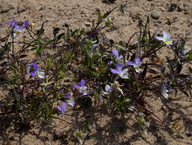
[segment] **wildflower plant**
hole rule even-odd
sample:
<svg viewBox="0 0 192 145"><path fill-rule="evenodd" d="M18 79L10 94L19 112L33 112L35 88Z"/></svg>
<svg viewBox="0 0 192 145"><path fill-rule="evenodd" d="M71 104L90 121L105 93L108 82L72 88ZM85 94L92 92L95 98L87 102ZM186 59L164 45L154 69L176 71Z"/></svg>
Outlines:
<svg viewBox="0 0 192 145"><path fill-rule="evenodd" d="M27 21L19 22L13 19L11 23L5 22L11 27L10 34L2 40L3 52L0 51L0 57L3 62L0 68L0 88L6 88L8 92L1 101L1 111L0 115L5 117L13 117L12 121L16 124L26 124L30 125L35 120L42 122L49 122L59 118L61 114L65 117L68 112L76 111L77 113L81 111L89 111L89 107L97 108L101 102L110 110L115 113L123 115L132 114L139 126L139 130L144 133L147 133L147 128L151 127L149 123L152 119L167 127L163 119L158 116L154 111L147 107L149 102L146 101L146 96L154 95L158 92L160 99L169 100L173 94L179 91L191 98L192 70L186 71L182 69L192 62L192 55L191 46L186 46L184 40L171 41L171 34L164 31L161 38L149 30L149 17L147 20L145 26L139 26L140 30L129 38L127 42L116 42L110 39L110 43L105 43L106 38L102 35L102 31L110 26L111 22L106 19L117 7L103 14L98 9L98 16L97 21L93 21L91 28L80 28L72 30L68 24L65 31L59 28L53 28L53 35L45 40L44 31L45 33L44 22L39 29L31 28L32 23ZM91 131L89 123L84 124L84 129L75 121L75 136L82 145L86 137ZM166 48L172 50L174 58L166 57L162 58L158 56L159 50ZM25 39L20 39L14 41L18 35L26 35ZM71 115L71 117L77 117L73 120L78 120L78 117ZM80 105L79 101L81 101L84 107ZM25 29L26 33L21 33ZM81 80L76 84L76 80Z"/></svg>

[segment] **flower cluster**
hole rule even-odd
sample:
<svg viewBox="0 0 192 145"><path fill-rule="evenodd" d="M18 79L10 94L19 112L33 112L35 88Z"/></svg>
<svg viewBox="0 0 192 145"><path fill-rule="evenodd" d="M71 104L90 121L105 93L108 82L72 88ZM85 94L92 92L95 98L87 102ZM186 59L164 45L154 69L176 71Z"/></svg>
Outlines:
<svg viewBox="0 0 192 145"><path fill-rule="evenodd" d="M123 69L124 66L126 66L121 63L117 63L119 64L116 64L116 69L110 68L112 69L110 69L113 74L118 74L119 76L120 77L124 79L128 79L128 70L130 69L127 68ZM136 62L131 61L127 61L127 63L125 64L130 65L134 67L136 72L139 73L141 72L140 66L142 65L142 60L141 62L140 58L136 58L135 61Z"/></svg>

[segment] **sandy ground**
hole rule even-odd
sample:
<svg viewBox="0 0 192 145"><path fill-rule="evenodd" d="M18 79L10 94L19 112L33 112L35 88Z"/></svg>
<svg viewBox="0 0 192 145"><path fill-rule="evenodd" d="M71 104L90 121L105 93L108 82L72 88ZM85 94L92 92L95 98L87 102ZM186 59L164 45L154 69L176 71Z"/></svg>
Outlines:
<svg viewBox="0 0 192 145"><path fill-rule="evenodd" d="M9 22L13 17L18 21L28 20L36 25L37 28L41 26L42 22L45 22L46 34L48 38L52 32L53 28L58 27L65 31L65 24L69 24L73 28L77 28L85 26L89 27L91 21L97 18L96 10L98 9L104 12L113 8L121 4L122 3L127 4L126 9L126 13L124 16L117 8L110 16L113 21L113 28L105 30L105 34L109 39L113 39L117 42L121 40L127 41L132 34L138 30L138 22L143 19L143 25L148 15L151 19L151 32L156 31L160 34L164 30L169 31L174 39L183 38L187 41L187 46L192 46L192 0L117 0L114 4L103 3L102 0L0 0L0 38L4 37L8 27L4 22ZM135 122L127 116L121 118L118 116L114 116L112 112L103 111L105 106L94 109L93 107L91 113L86 111L86 118L84 113L77 114L75 111L68 114L76 115L79 118L88 119L96 127L86 140L85 144L90 145L95 144L102 145L149 145L192 145L192 99L179 94L177 96L173 96L166 107L170 111L165 116L163 113L160 103L163 104L163 100L156 96L148 99L151 102L149 107L160 116L164 116L168 121L169 125L170 124L177 120L185 126L183 132L179 137L174 135L162 126L151 122L151 128L148 135L141 135L138 131ZM73 129L71 129L73 125L68 125L65 121L55 120L52 124L44 127L36 126L32 129L25 131L14 133L10 133L0 136L0 144L7 144L5 145L16 144L36 145L51 144L55 145L64 144L78 144L77 140L73 137ZM66 116L62 119L79 123L79 120L75 120L71 117ZM154 14L159 15L158 20L150 17Z"/></svg>

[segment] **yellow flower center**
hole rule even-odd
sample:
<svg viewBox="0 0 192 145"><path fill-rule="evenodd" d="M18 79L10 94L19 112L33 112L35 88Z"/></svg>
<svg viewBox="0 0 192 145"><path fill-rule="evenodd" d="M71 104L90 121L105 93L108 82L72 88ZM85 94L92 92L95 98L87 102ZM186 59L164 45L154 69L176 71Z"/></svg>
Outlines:
<svg viewBox="0 0 192 145"><path fill-rule="evenodd" d="M170 42L168 41L163 41L167 44Z"/></svg>
<svg viewBox="0 0 192 145"><path fill-rule="evenodd" d="M140 68L136 66L135 69L138 70Z"/></svg>
<svg viewBox="0 0 192 145"><path fill-rule="evenodd" d="M18 31L14 32L18 35L21 33Z"/></svg>

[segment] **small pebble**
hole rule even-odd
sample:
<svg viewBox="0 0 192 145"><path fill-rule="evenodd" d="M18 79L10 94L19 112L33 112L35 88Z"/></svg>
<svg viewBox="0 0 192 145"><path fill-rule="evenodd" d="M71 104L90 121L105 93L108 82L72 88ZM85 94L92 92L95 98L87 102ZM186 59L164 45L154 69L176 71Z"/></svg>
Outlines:
<svg viewBox="0 0 192 145"><path fill-rule="evenodd" d="M156 20L160 18L160 13L156 11L155 11L151 13L151 18L155 19Z"/></svg>
<svg viewBox="0 0 192 145"><path fill-rule="evenodd" d="M184 6L183 3L179 3L178 6L178 11L180 12L184 10Z"/></svg>
<svg viewBox="0 0 192 145"><path fill-rule="evenodd" d="M175 3L171 3L168 8L168 11L171 12L175 10L177 6L177 4Z"/></svg>
<svg viewBox="0 0 192 145"><path fill-rule="evenodd" d="M85 22L86 27L87 26L91 26L92 24L93 23L86 21L88 22Z"/></svg>
<svg viewBox="0 0 192 145"><path fill-rule="evenodd" d="M21 13L26 11L27 10L23 7L19 7L21 6L17 7L17 13Z"/></svg>

